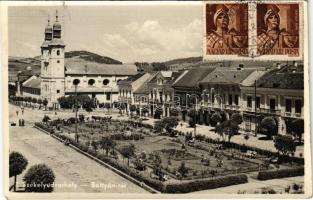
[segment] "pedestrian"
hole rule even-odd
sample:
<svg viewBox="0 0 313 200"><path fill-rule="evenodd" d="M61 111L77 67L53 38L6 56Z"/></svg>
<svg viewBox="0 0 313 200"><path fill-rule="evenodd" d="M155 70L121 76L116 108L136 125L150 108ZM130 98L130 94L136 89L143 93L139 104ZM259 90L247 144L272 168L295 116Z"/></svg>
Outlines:
<svg viewBox="0 0 313 200"><path fill-rule="evenodd" d="M20 111L16 110L16 114L18 117L19 112Z"/></svg>
<svg viewBox="0 0 313 200"><path fill-rule="evenodd" d="M19 126L21 126L21 119L19 119Z"/></svg>
<svg viewBox="0 0 313 200"><path fill-rule="evenodd" d="M21 108L22 114L23 116L24 113L24 107Z"/></svg>

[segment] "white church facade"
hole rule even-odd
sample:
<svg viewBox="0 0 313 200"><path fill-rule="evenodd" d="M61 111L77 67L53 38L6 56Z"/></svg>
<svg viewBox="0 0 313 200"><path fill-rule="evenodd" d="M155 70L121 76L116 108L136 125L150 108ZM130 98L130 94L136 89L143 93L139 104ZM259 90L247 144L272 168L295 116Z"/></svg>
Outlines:
<svg viewBox="0 0 313 200"><path fill-rule="evenodd" d="M83 94L88 95L98 103L112 103L118 101L118 87L117 82L137 74L137 67L133 64L107 64L95 62L83 59L80 57L65 58L65 45L62 39L62 28L58 18L58 14L56 14L56 19L52 26L49 21L45 29L44 43L41 46L41 71L40 76L36 78L32 77L23 83L19 83L22 89L19 95L32 97L37 96L42 100L47 99L49 107L59 108L58 98L69 95L73 95L77 92L78 95ZM77 79L79 83L76 89L74 83ZM35 94L32 89L32 85L36 85Z"/></svg>

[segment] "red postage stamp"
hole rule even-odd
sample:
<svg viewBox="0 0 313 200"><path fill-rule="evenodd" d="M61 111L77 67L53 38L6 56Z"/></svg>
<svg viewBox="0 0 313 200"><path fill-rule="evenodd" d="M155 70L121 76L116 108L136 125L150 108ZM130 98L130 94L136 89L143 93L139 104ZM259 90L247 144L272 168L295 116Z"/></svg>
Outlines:
<svg viewBox="0 0 313 200"><path fill-rule="evenodd" d="M299 4L257 4L257 51L259 55L286 55L291 57L295 57L299 56Z"/></svg>
<svg viewBox="0 0 313 200"><path fill-rule="evenodd" d="M248 4L206 4L205 10L206 32L206 55L242 55L244 56L248 54Z"/></svg>

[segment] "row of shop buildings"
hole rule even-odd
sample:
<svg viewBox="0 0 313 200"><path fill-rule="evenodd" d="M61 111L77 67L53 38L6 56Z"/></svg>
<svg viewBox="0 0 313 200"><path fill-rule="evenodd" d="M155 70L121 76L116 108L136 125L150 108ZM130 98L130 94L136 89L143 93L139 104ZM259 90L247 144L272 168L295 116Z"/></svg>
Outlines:
<svg viewBox="0 0 313 200"><path fill-rule="evenodd" d="M118 99L119 103L123 103L129 112L131 105L135 105L138 114L153 116L157 110L162 112L162 116L170 116L173 110L178 111L181 118L186 121L186 113L192 109L197 111L202 119L206 119L210 115L215 112L222 113L228 118L235 112L242 114L244 121L242 128L247 131L253 132L255 131L259 132L261 120L267 116L272 116L276 121L278 125L278 133L285 134L288 128L288 123L295 119L303 119L304 113L303 109L304 103L304 82L303 65L295 62L291 64L278 65L273 68L255 68L251 67L247 68L240 64L238 67L194 68L189 70L176 72L168 71L161 71L153 73L140 73L123 80L118 83Z"/></svg>

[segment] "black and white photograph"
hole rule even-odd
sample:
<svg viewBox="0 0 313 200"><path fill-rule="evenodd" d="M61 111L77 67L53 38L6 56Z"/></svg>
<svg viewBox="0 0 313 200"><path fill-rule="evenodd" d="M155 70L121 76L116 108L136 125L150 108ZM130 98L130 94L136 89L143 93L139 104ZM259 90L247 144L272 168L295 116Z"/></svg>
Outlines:
<svg viewBox="0 0 313 200"><path fill-rule="evenodd" d="M6 22L3 60L5 70L3 102L6 114L4 124L5 158L4 163L6 184L4 190L9 198L25 198L52 199L73 197L90 198L95 194L99 198L113 197L135 198L189 198L236 197L243 198L249 195L260 198L302 198L312 196L309 92L306 23L300 22L306 19L306 1L294 1L291 5L304 12L297 12L298 26L297 44L301 49L299 57L285 59L291 52L276 58L268 54L250 55L258 47L250 45L249 41L260 39L256 29L247 25L257 22L256 16L263 16L258 21L264 22L264 40L272 46L295 39L292 34L275 25L286 21L290 11L288 3L262 4L264 9L250 9L261 5L257 1L179 2L116 2L64 2L59 4L50 2L2 4L1 22ZM204 56L207 46L220 45L230 41L237 45L244 40L246 54L237 54L235 61L224 52L215 50L216 58ZM296 25L286 23L286 27L291 28ZM236 24L236 30L227 24ZM203 34L213 29L209 35Z"/></svg>

